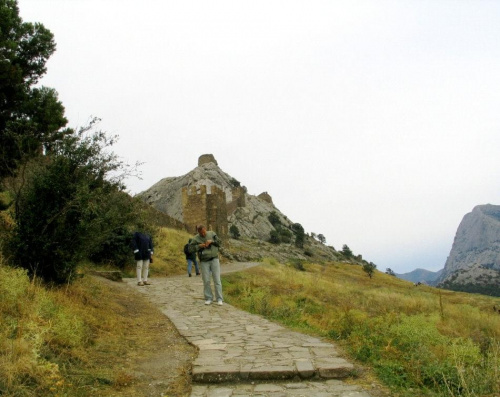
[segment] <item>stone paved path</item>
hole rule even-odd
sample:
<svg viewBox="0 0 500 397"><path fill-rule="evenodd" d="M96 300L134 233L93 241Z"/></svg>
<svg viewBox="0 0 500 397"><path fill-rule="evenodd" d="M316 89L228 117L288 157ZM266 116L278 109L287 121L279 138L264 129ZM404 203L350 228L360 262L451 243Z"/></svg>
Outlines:
<svg viewBox="0 0 500 397"><path fill-rule="evenodd" d="M124 279L130 286L145 294L172 321L182 336L199 349L199 354L193 365L193 380L191 397L267 396L271 397L302 396L333 397L371 397L369 393L359 386L345 383L341 379L348 377L354 369L352 364L339 357L334 345L313 337L288 330L259 316L242 311L226 303L222 306L215 304L205 306L202 294L202 283L201 276L190 278L186 276L151 279L152 285L141 287L137 286L134 279ZM236 263L222 266L222 273L240 270L257 265L257 263Z"/></svg>

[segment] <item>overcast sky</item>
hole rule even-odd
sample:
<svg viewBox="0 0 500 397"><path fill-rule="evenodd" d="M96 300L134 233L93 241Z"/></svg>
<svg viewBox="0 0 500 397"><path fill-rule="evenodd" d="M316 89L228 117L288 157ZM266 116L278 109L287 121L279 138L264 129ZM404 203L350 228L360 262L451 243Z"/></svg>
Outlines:
<svg viewBox="0 0 500 397"><path fill-rule="evenodd" d="M114 151L129 163L142 162L142 179L127 180L130 194L141 192L165 177L184 175L196 167L199 155L211 152L223 170L241 182L253 196L267 190L277 208L295 222L301 223L307 232L322 233L338 251L345 244L383 271L388 267L400 274L418 268L437 270L443 268L461 219L478 204L500 204L500 1L494 0L261 1L75 0L18 0L22 20L42 23L54 33L58 49L48 62L48 72L41 84L57 89L71 127L84 126L92 115L102 118L101 129L121 137Z"/></svg>

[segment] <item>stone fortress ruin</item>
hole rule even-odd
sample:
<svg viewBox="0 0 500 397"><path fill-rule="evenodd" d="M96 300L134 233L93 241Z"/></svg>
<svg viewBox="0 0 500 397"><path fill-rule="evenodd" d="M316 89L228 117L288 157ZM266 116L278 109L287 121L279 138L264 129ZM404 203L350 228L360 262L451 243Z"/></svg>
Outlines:
<svg viewBox="0 0 500 397"><path fill-rule="evenodd" d="M191 234L195 234L197 225L203 224L210 230L214 231L221 237L226 238L230 236L229 227L234 225L243 237L267 240L270 232L273 228L268 219L268 215L272 212L277 212L282 219L283 224L291 223L274 205L271 196L266 192L256 196L247 193L247 189L238 181L219 167L216 160L212 154L204 154L198 157L198 166L185 175L174 177L166 177L138 195L140 199L164 214L162 221L166 218L179 223L175 227L186 230Z"/></svg>
<svg viewBox="0 0 500 397"><path fill-rule="evenodd" d="M203 185L198 187L194 186L186 187L182 187L182 204L183 220L187 230L194 233L197 225L202 224L222 237L228 236L228 217L235 212L237 208L244 208L246 204L245 194L247 190L243 187L239 186L231 188L231 199L228 203L226 193L222 188L215 185L209 186ZM206 154L199 157L198 162L198 166L210 163L218 164L213 155Z"/></svg>

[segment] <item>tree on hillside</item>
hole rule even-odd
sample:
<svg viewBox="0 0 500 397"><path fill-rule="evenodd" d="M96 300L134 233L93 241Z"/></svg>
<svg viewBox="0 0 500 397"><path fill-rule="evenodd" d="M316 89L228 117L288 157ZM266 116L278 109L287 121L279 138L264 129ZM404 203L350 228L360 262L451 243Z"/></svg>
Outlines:
<svg viewBox="0 0 500 397"><path fill-rule="evenodd" d="M43 87L34 87L46 72L46 62L55 50L56 46L53 38L53 34L40 23L24 23L19 14L17 0L0 0L0 178L14 174L20 160L38 155L44 150L49 150L54 142L59 140L65 135L73 133L72 129L62 129L68 123L64 115L64 107L58 100L57 92L51 88Z"/></svg>
<svg viewBox="0 0 500 397"><path fill-rule="evenodd" d="M299 248L303 248L304 244L305 237L305 233L304 229L301 224L297 223L292 224L292 229L295 234L296 238L295 239L295 246Z"/></svg>
<svg viewBox="0 0 500 397"><path fill-rule="evenodd" d="M326 239L324 235L322 234L318 234L318 236L317 236L319 241L323 244L327 243L326 242Z"/></svg>
<svg viewBox="0 0 500 397"><path fill-rule="evenodd" d="M376 268L376 266L374 263L370 262L371 263L365 263L362 268L364 272L368 275L370 279L373 277L374 272Z"/></svg>
<svg viewBox="0 0 500 397"><path fill-rule="evenodd" d="M108 150L114 143L114 138L109 138L103 131L91 132L92 123L88 128L81 129L77 134L66 137L55 144L43 162L32 162L18 178L20 182L15 191L16 195L15 227L9 245L15 263L28 270L31 275L37 275L48 281L62 284L70 281L75 277L78 261L93 256L99 257L104 245L110 243L116 236L126 236L126 226L136 224L136 207L133 200L123 192L123 178L130 174L129 167L119 161L116 155Z"/></svg>
<svg viewBox="0 0 500 397"><path fill-rule="evenodd" d="M392 276L396 276L395 272L390 268L386 268L386 272L385 273Z"/></svg>
<svg viewBox="0 0 500 397"><path fill-rule="evenodd" d="M345 244L344 243L341 253L347 258L348 258L352 257L353 254L350 248Z"/></svg>

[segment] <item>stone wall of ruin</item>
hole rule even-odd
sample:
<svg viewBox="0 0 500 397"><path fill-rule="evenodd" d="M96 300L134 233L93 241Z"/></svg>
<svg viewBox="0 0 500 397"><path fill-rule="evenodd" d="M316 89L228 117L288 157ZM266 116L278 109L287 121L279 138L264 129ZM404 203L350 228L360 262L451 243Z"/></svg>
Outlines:
<svg viewBox="0 0 500 397"><path fill-rule="evenodd" d="M233 214L236 209L240 207L245 207L246 205L245 192L245 188L241 187L236 187L232 189L232 201L228 203L227 204L227 214L229 215Z"/></svg>
<svg viewBox="0 0 500 397"><path fill-rule="evenodd" d="M223 237L227 236L228 232L227 209L225 192L216 186L212 186L207 193L207 186L203 185L198 189L194 186L182 189L182 198L183 216L184 222L187 226L188 230L194 233L197 225L202 224L206 226L208 230L214 230L219 236Z"/></svg>

